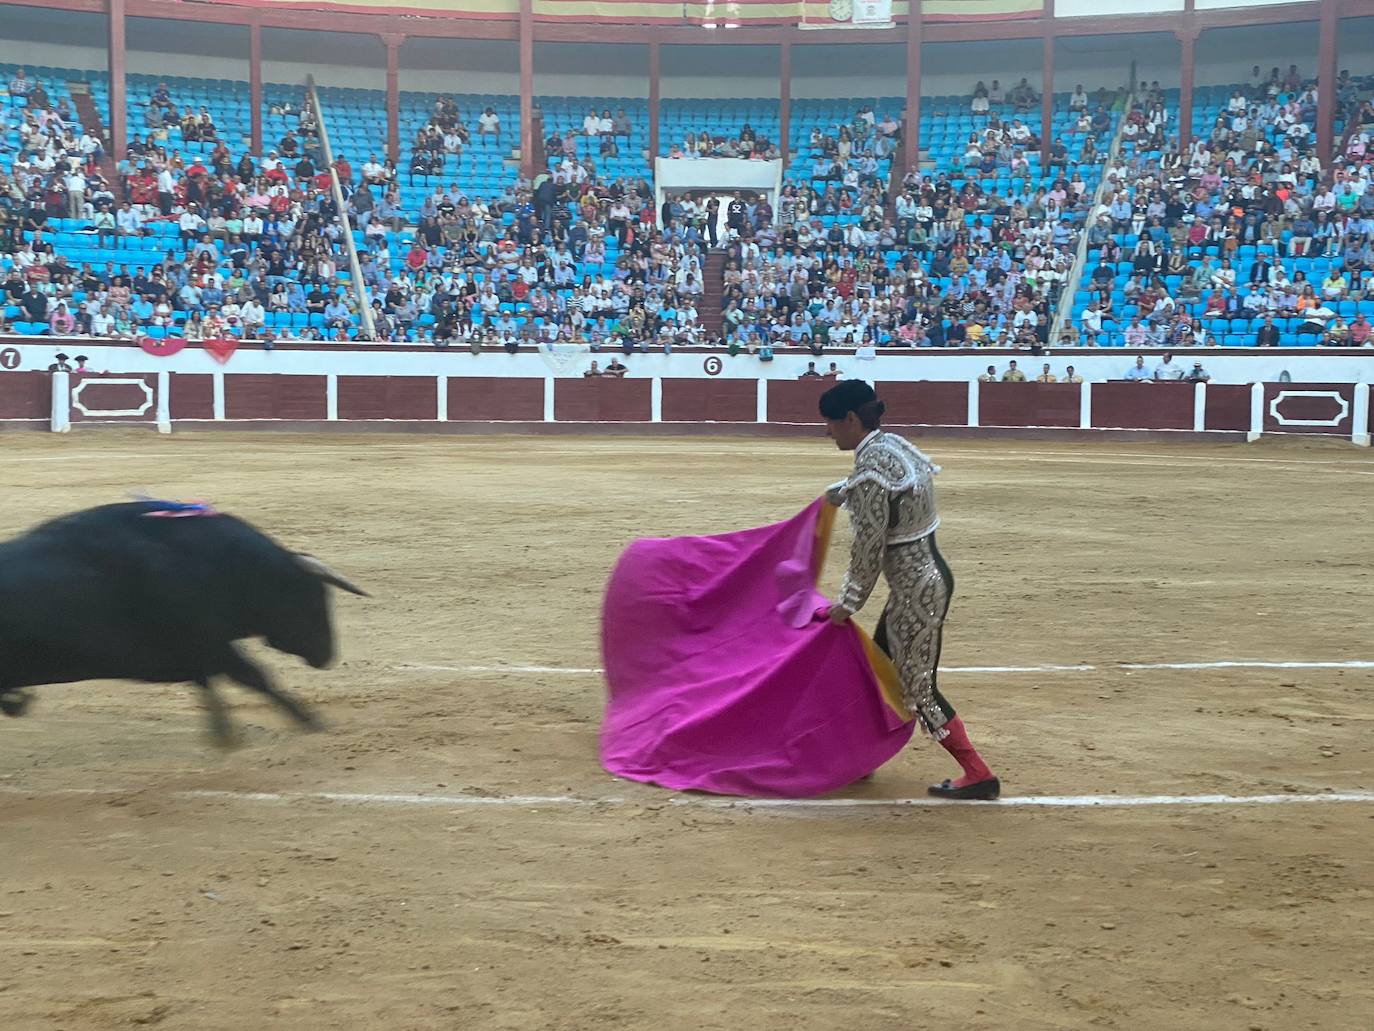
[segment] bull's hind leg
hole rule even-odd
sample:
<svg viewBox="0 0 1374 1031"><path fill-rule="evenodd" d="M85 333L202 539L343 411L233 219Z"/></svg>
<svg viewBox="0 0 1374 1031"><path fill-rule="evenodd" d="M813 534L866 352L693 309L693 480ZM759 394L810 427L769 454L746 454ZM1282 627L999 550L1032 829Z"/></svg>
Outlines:
<svg viewBox="0 0 1374 1031"><path fill-rule="evenodd" d="M209 720L211 736L215 744L222 748L230 748L236 744L236 737L232 725L229 720L224 703L207 678L201 678L195 682L200 690Z"/></svg>
<svg viewBox="0 0 1374 1031"><path fill-rule="evenodd" d="M20 688L9 688L0 683L0 712L9 717L19 717L25 714L33 698L32 691Z"/></svg>
<svg viewBox="0 0 1374 1031"><path fill-rule="evenodd" d="M266 696L289 714L303 728L311 731L324 729L322 722L311 708L293 698L288 694L279 690L262 670L231 646L226 653L221 672L246 687Z"/></svg>

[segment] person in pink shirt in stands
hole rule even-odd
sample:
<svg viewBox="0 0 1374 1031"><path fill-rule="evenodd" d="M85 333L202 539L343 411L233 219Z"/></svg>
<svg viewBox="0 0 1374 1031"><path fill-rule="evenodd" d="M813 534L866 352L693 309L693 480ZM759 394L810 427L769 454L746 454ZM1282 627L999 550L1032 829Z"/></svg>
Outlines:
<svg viewBox="0 0 1374 1031"><path fill-rule="evenodd" d="M1351 321L1348 327L1350 341L1354 346L1368 346L1371 336L1371 326L1365 315L1361 314Z"/></svg>
<svg viewBox="0 0 1374 1031"><path fill-rule="evenodd" d="M73 316L68 310L65 302L58 302L49 320L50 335L59 336L71 335L75 328L75 320Z"/></svg>

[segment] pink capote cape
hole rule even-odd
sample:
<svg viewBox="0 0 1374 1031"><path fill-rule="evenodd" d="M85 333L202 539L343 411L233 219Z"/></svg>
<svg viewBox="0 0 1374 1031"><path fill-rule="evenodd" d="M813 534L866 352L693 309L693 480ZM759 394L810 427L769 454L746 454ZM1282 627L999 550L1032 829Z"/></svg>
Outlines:
<svg viewBox="0 0 1374 1031"><path fill-rule="evenodd" d="M609 581L603 607L602 646L609 696L600 739L602 763L612 774L669 788L732 795L810 797L841 788L876 770L907 743L915 726L901 708L895 672L887 659L852 621L840 627L815 614L829 603L816 587L836 509L820 498L796 516L778 524L721 535L638 540L625 550Z"/></svg>

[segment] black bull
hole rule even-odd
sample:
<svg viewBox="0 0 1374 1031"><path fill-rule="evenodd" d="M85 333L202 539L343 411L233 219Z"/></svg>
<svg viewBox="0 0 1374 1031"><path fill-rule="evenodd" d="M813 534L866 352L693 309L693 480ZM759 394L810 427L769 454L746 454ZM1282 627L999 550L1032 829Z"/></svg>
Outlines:
<svg viewBox="0 0 1374 1031"><path fill-rule="evenodd" d="M223 705L211 685L212 678L224 675L269 698L307 729L320 726L310 709L281 691L234 646L237 640L256 637L321 669L334 661L336 647L325 585L330 584L358 594L366 594L312 556L290 552L239 518L188 506L144 501L96 507L48 522L0 546L0 711L15 717L26 711L31 686L99 679L124 679L163 683L190 682L200 687L216 741L228 743L232 732Z"/></svg>

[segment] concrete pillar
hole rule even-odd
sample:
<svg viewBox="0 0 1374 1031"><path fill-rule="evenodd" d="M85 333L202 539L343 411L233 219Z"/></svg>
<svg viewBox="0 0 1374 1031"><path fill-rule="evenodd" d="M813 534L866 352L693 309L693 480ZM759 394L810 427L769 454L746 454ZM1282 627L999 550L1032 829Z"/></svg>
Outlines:
<svg viewBox="0 0 1374 1031"><path fill-rule="evenodd" d="M108 70L110 79L108 127L112 157L117 162L124 158L127 147L126 31L125 0L108 0Z"/></svg>
<svg viewBox="0 0 1374 1031"><path fill-rule="evenodd" d="M253 155L260 157L264 154L263 139L263 95L261 26L255 22L249 26L249 66L250 100L251 148Z"/></svg>
<svg viewBox="0 0 1374 1031"><path fill-rule="evenodd" d="M903 153L905 165L908 171L918 170L920 149L921 47L923 36L923 17L921 0L910 0L907 28L907 44L906 59L907 73L906 96L906 122L903 133Z"/></svg>

